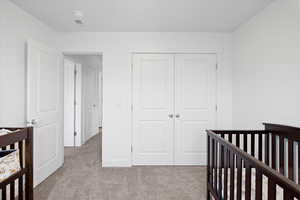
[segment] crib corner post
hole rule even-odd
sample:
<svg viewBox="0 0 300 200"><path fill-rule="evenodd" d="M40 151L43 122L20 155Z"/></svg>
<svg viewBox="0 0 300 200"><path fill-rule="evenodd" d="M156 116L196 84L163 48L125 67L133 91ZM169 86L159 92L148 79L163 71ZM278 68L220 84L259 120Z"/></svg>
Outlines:
<svg viewBox="0 0 300 200"><path fill-rule="evenodd" d="M26 147L25 152L26 150L25 158L26 156L26 165L27 170L25 178L25 195L26 193L25 199L28 200L33 200L33 127L28 127L27 132Z"/></svg>
<svg viewBox="0 0 300 200"><path fill-rule="evenodd" d="M210 137L208 131L207 134L207 195L206 193L207 197L207 200L211 200L210 195L209 187L210 185Z"/></svg>

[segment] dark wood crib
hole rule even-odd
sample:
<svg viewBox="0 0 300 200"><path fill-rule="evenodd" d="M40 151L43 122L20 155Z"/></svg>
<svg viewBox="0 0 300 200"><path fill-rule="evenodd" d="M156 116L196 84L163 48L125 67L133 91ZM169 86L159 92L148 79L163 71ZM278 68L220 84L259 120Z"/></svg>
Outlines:
<svg viewBox="0 0 300 200"><path fill-rule="evenodd" d="M228 200L239 200L243 199L247 200L254 199L259 200L264 199L273 200L277 199L292 200L296 199L300 200L300 132L300 128L281 125L264 123L265 130L232 130L222 131L208 130L207 133L207 199Z"/></svg>
<svg viewBox="0 0 300 200"><path fill-rule="evenodd" d="M19 154L20 164L21 170L18 172L12 175L5 180L0 183L1 197L2 200L10 199L11 200L17 199L22 200L33 200L33 128L29 127L24 128L4 128L15 132L0 136L0 146L2 150L13 149L19 149Z"/></svg>

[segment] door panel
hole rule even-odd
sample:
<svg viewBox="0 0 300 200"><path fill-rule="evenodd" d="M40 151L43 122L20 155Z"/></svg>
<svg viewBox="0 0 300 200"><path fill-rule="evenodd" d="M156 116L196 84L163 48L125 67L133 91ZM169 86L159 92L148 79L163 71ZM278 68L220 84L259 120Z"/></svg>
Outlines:
<svg viewBox="0 0 300 200"><path fill-rule="evenodd" d="M41 44L30 40L27 45L27 120L30 125L34 126L34 185L37 185L59 168L63 163L63 81L63 76L62 57L60 53Z"/></svg>
<svg viewBox="0 0 300 200"><path fill-rule="evenodd" d="M85 127L85 142L97 133L98 133L99 121L99 103L98 76L98 72L97 68L93 67L86 67L86 72L85 91L86 106Z"/></svg>
<svg viewBox="0 0 300 200"><path fill-rule="evenodd" d="M173 55L163 54L159 55L149 54L134 54L133 79L133 161L133 165L172 165L174 159L173 151L174 145L173 143L174 119L168 116L173 113L174 105L174 59Z"/></svg>
<svg viewBox="0 0 300 200"><path fill-rule="evenodd" d="M216 72L215 68L216 62L216 56L212 54L179 54L175 56L175 135L175 164L180 165L206 165L206 135L205 130L215 128L215 117L216 113L215 108L216 103L215 94Z"/></svg>

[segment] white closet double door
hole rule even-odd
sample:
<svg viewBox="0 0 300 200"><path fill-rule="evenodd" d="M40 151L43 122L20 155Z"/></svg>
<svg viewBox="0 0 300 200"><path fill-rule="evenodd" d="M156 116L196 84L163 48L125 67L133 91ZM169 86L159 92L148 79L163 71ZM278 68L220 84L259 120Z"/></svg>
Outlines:
<svg viewBox="0 0 300 200"><path fill-rule="evenodd" d="M205 130L215 128L216 114L216 54L135 54L133 62L133 145L132 149L133 157L133 165L206 165L206 135Z"/></svg>

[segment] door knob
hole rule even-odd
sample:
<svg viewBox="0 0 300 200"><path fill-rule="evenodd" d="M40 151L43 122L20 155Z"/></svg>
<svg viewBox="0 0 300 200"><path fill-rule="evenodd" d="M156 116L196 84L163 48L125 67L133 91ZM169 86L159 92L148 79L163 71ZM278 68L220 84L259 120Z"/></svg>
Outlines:
<svg viewBox="0 0 300 200"><path fill-rule="evenodd" d="M173 114L169 114L169 116L168 114L169 118L173 118Z"/></svg>
<svg viewBox="0 0 300 200"><path fill-rule="evenodd" d="M178 114L177 113L175 117L177 118L180 118L180 115Z"/></svg>
<svg viewBox="0 0 300 200"><path fill-rule="evenodd" d="M35 119L30 120L32 121L27 121L27 125L32 126L36 125L37 124L37 120Z"/></svg>

